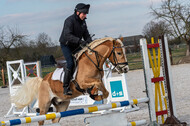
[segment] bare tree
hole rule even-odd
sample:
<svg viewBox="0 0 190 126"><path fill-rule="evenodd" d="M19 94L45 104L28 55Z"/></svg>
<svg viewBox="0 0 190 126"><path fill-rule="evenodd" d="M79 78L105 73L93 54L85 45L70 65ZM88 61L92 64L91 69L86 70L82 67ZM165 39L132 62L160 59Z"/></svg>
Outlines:
<svg viewBox="0 0 190 126"><path fill-rule="evenodd" d="M164 0L166 1L162 1L160 8L153 8L153 6L151 6L152 13L157 19L161 19L169 24L172 29L172 33L171 35L176 38L180 38L181 40L186 42L187 46L187 47L186 55L189 56L190 52L190 6L189 1L186 1L186 3L179 2L179 0Z"/></svg>
<svg viewBox="0 0 190 126"><path fill-rule="evenodd" d="M41 46L50 47L54 45L52 42L51 37L47 36L49 35L45 33L39 33L36 40L38 46Z"/></svg>
<svg viewBox="0 0 190 126"><path fill-rule="evenodd" d="M51 48L52 47L54 46L53 41L52 43L51 37L47 36L49 35L45 33L39 33L37 36L36 41L35 39L36 43L36 47L33 54L37 59L40 59L41 56L46 55L53 55L49 53L52 53Z"/></svg>
<svg viewBox="0 0 190 126"><path fill-rule="evenodd" d="M10 58L12 54L11 53L11 48L15 48L19 46L24 43L24 38L25 40L26 35L23 35L19 33L17 28L11 28L7 26L8 27L1 26L0 29L0 50L1 48L0 53L0 61L1 61L3 66L5 66L5 62Z"/></svg>
<svg viewBox="0 0 190 126"><path fill-rule="evenodd" d="M17 28L11 28L7 26L7 27L2 26L1 28L0 26L0 46L1 48L10 49L10 47L16 47L21 44L23 43L23 39L24 39L26 35L23 35L19 33Z"/></svg>
<svg viewBox="0 0 190 126"><path fill-rule="evenodd" d="M152 21L148 23L144 26L143 30L143 34L148 40L149 41L150 41L152 36L153 37L156 39L158 39L158 37L165 34L165 35L169 35L171 32L169 25L163 21L156 22Z"/></svg>

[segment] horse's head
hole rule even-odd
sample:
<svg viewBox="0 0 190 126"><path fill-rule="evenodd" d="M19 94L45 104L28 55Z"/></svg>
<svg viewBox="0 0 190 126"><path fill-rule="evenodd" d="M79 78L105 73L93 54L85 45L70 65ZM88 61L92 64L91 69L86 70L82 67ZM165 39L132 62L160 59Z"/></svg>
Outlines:
<svg viewBox="0 0 190 126"><path fill-rule="evenodd" d="M121 40L119 39L115 40L113 40L113 45L112 50L109 56L110 57L108 57L111 62L116 68L116 70L120 73L127 73L129 69L127 60L125 52L125 48Z"/></svg>

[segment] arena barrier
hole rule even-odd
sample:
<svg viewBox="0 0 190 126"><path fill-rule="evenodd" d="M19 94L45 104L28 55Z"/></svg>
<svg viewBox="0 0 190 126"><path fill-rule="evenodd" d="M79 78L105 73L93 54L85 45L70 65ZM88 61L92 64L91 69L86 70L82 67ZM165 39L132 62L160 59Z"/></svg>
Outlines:
<svg viewBox="0 0 190 126"><path fill-rule="evenodd" d="M149 101L149 98L142 98L138 99L135 99L127 101L117 102L104 105L95 106L91 107L78 109L74 110L64 111L65 112L54 113L43 115L41 115L33 117L28 117L17 119L6 121L1 121L1 125L0 126L6 126L17 125L27 123L35 122L40 121L53 119L57 118L61 118L69 116L77 115L81 114L85 114L97 111L110 109L113 108L122 107L131 105L141 103L145 103Z"/></svg>

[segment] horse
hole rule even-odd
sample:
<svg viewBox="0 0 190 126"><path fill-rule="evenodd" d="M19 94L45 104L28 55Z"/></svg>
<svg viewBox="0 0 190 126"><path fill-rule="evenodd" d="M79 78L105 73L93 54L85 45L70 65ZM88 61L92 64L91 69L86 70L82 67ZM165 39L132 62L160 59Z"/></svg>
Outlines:
<svg viewBox="0 0 190 126"><path fill-rule="evenodd" d="M70 82L70 87L72 91L72 95L64 95L63 87L63 83L58 80L52 80L53 72L47 74L44 78L38 77L33 78L27 81L11 98L12 103L16 103L15 104L17 108L22 108L29 105L37 97L40 111L40 115L43 115L47 113L50 106L52 103L55 107L57 112L66 111L69 105L71 99L79 96L84 94L84 92L88 92L91 98L95 100L99 101L108 97L109 93L106 89L102 81L103 75L104 77L103 65L107 58L113 64L120 73L125 73L129 70L128 65L124 47L122 41L119 39L116 40L112 38L108 39L104 39L103 43L97 44L95 42L90 43L91 46L86 46L87 49L83 51L77 60L78 62L77 72L76 76L74 80ZM59 122L60 118L52 119L53 124ZM43 125L45 121L38 121L39 125ZM98 91L102 91L102 95L98 95ZM90 48L95 44L94 48Z"/></svg>

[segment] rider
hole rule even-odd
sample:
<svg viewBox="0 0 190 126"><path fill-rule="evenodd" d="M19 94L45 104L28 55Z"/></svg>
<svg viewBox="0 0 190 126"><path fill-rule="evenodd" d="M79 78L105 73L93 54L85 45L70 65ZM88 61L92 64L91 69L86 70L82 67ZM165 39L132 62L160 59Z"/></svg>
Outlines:
<svg viewBox="0 0 190 126"><path fill-rule="evenodd" d="M65 70L65 73L63 82L64 94L67 95L72 95L72 91L70 88L70 81L74 72L73 70L74 64L73 57L72 55L79 51L81 49L80 45L83 47L92 41L92 39L88 31L85 19L89 11L90 5L88 4L80 3L76 5L74 12L74 14L70 16L65 20L63 29L59 40L63 54L67 62L67 66Z"/></svg>

